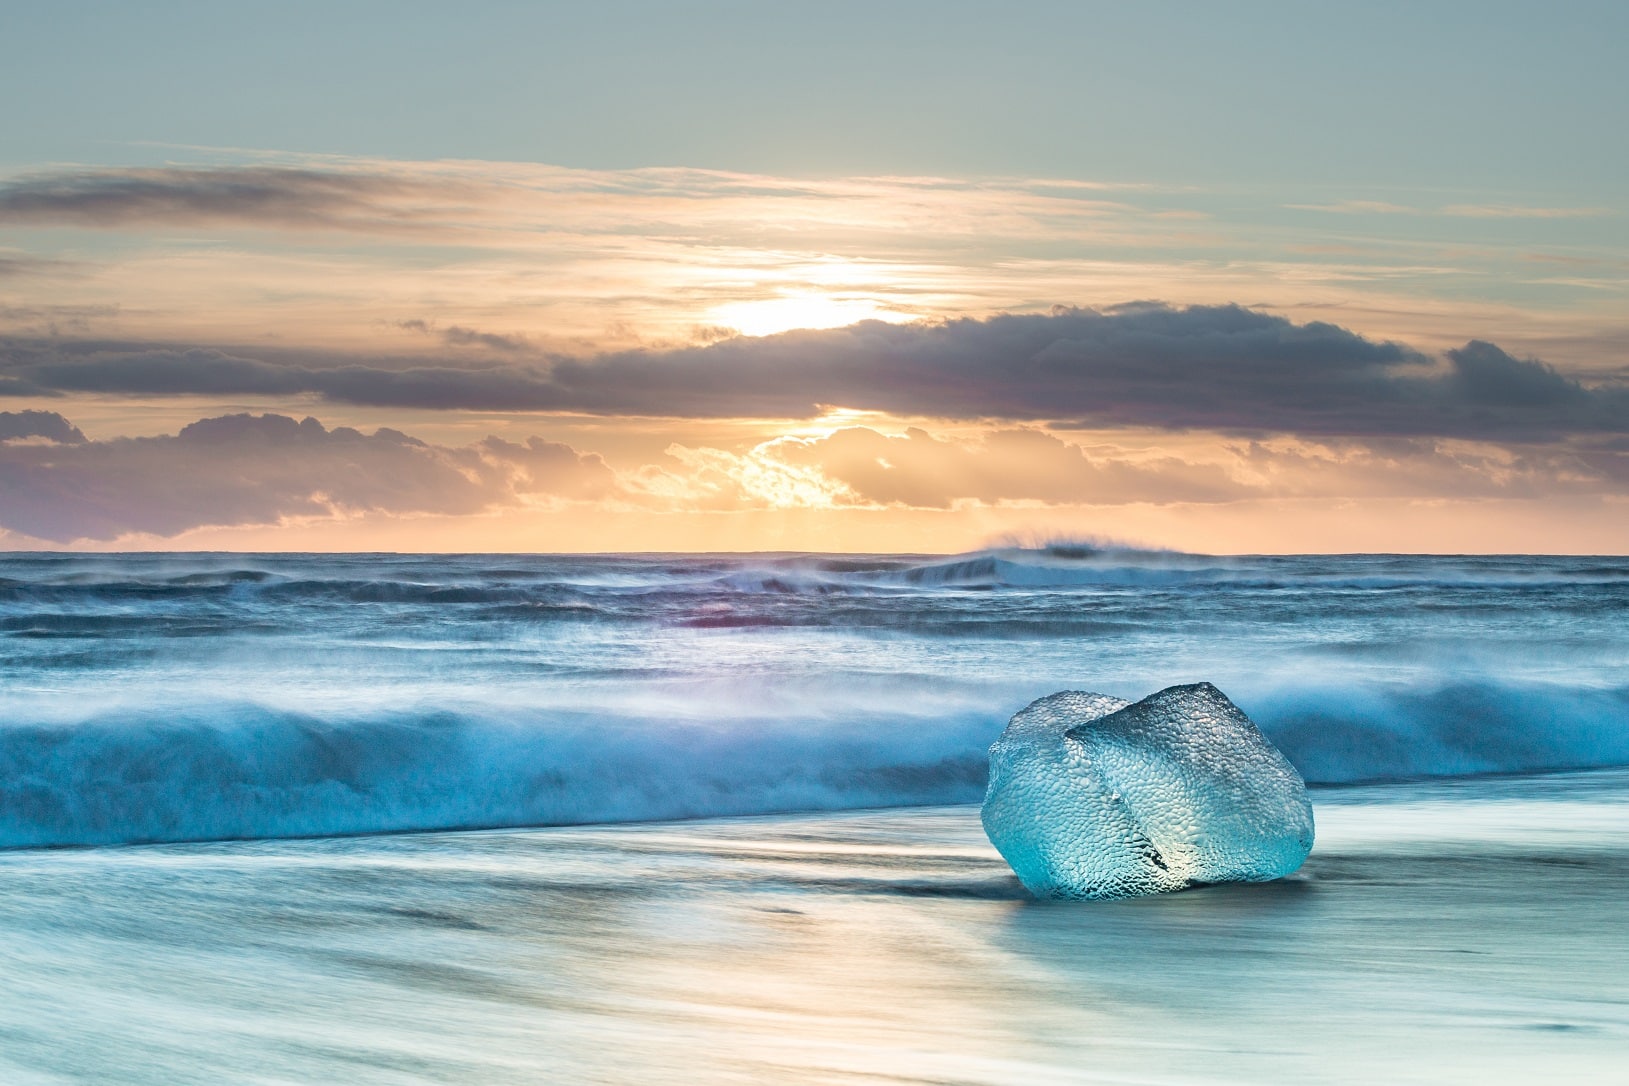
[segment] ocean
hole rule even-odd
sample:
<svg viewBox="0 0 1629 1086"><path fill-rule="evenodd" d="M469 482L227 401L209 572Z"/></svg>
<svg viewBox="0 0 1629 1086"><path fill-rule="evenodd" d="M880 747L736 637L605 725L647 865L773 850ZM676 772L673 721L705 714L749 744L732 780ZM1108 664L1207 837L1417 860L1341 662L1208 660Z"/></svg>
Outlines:
<svg viewBox="0 0 1629 1086"><path fill-rule="evenodd" d="M1352 556L1220 558L1065 543L960 556L776 555L519 556L156 554L0 555L0 1082L1487 1082L1618 1074L1629 1036L1629 775L1629 673L1629 560L1618 558ZM1319 843L1293 879L1126 902L1033 903L978 830L987 748L1016 709L1058 689L1093 690L1127 698L1198 680L1216 683L1314 784Z"/></svg>

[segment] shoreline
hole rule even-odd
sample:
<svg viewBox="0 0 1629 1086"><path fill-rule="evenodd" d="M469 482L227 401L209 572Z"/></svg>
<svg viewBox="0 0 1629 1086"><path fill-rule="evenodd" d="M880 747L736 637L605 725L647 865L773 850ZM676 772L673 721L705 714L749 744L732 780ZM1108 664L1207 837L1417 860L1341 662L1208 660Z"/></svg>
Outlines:
<svg viewBox="0 0 1629 1086"><path fill-rule="evenodd" d="M1620 904L1629 893L1629 770L1472 784L1347 787L1319 804L1320 845L1291 879L1114 902L1034 903L983 838L975 806L907 808L619 825L0 853L0 1029L7 1080L529 1082L541 1077L584 1082L1522 1082L1611 1074L1629 1037L1629 946ZM74 1043L86 1012L108 1031L101 1047Z"/></svg>

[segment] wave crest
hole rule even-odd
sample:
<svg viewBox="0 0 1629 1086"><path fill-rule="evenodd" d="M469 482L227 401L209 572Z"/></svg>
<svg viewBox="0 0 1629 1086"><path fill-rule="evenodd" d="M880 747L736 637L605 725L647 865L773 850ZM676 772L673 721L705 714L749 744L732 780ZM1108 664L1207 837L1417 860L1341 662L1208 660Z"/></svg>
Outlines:
<svg viewBox="0 0 1629 1086"><path fill-rule="evenodd" d="M330 719L240 701L110 712L71 722L0 726L0 847L83 845L656 820L812 810L976 802L982 794L988 747L1015 705L922 717L899 714L833 718L740 718L704 723L599 715L456 709L387 713ZM1466 683L1417 690L1283 689L1237 699L1311 782L1572 769L1629 763L1629 687L1591 690Z"/></svg>

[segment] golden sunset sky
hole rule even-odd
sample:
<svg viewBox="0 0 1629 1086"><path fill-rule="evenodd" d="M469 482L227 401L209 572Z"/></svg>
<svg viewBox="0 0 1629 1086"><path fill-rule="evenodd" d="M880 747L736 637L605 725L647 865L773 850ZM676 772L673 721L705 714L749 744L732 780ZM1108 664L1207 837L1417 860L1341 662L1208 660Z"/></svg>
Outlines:
<svg viewBox="0 0 1629 1086"><path fill-rule="evenodd" d="M1205 551L1629 551L1629 222L1620 124L1629 80L1609 47L1615 9L1589 7L1593 24L1507 18L1493 27L1385 5L1357 14L1261 4L1266 36L1195 9L907 4L771 10L747 5L486 6L479 17L356 3L325 17L299 3L261 14L179 4L139 21L112 5L8 11L0 33L22 60L0 75L0 93L36 106L0 120L0 543L5 548L579 551L746 550L960 551L1002 540L1094 536Z"/></svg>

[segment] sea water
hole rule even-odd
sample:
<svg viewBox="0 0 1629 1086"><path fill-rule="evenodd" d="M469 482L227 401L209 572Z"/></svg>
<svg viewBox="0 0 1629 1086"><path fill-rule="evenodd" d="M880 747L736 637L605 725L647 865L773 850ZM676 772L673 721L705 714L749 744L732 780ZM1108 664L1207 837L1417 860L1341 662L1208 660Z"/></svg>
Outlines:
<svg viewBox="0 0 1629 1086"><path fill-rule="evenodd" d="M1526 1081L1567 1074L1611 1081L1629 1044L1629 781L1611 765L1629 763L1629 565L1622 559L1349 557L1220 559L1073 546L948 558L793 555L581 558L494 556L11 555L0 560L0 1022L0 1080L8 1082L849 1082ZM1315 785L1320 842L1295 879L1131 902L1065 906L1031 903L977 829L986 749L1016 708L1061 688L1129 697L1201 679L1221 686Z"/></svg>

